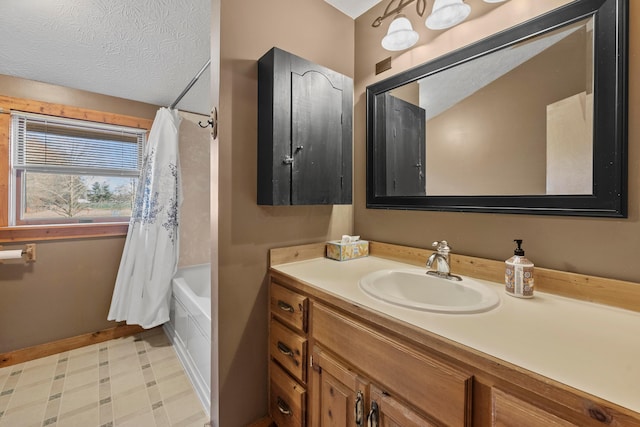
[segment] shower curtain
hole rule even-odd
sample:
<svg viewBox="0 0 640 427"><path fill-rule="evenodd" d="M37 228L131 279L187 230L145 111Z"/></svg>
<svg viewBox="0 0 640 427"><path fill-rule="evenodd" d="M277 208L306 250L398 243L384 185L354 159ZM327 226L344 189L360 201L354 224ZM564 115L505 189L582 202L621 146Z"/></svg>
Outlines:
<svg viewBox="0 0 640 427"><path fill-rule="evenodd" d="M171 280L177 269L179 246L178 238L179 210L182 200L178 151L178 132L181 119L177 111L162 107L156 114L145 149L143 169L137 187L134 204L108 316L108 320L124 321L128 324L137 324L145 328L152 328L169 320L169 303L171 291Z"/></svg>

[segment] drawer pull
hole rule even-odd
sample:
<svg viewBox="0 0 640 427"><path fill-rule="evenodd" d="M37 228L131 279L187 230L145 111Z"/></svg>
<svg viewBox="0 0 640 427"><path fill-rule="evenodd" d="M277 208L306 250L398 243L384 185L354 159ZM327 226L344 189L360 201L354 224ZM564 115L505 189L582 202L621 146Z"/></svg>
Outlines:
<svg viewBox="0 0 640 427"><path fill-rule="evenodd" d="M358 391L355 403L355 422L357 427L364 427L363 425L364 413L364 402L363 395L361 391Z"/></svg>
<svg viewBox="0 0 640 427"><path fill-rule="evenodd" d="M277 405L279 412L283 414L283 415L290 416L292 415L292 412L289 406L282 398L278 397L277 400Z"/></svg>
<svg viewBox="0 0 640 427"><path fill-rule="evenodd" d="M287 312L294 313L295 311L293 307L289 304L281 300L278 300L277 304L280 309Z"/></svg>
<svg viewBox="0 0 640 427"><path fill-rule="evenodd" d="M294 358L294 354L290 348L280 341L278 341L277 346L278 350L283 354L292 358Z"/></svg>
<svg viewBox="0 0 640 427"><path fill-rule="evenodd" d="M375 400L371 402L371 409L368 416L368 427L379 427L379 408L377 403Z"/></svg>

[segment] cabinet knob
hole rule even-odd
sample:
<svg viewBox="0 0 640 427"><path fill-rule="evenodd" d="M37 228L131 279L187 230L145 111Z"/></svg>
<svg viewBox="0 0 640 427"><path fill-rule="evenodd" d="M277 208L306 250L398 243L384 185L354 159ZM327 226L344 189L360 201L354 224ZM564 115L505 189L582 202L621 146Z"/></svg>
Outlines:
<svg viewBox="0 0 640 427"><path fill-rule="evenodd" d="M294 159L293 158L292 156L285 156L285 157L282 162L287 165L292 164Z"/></svg>

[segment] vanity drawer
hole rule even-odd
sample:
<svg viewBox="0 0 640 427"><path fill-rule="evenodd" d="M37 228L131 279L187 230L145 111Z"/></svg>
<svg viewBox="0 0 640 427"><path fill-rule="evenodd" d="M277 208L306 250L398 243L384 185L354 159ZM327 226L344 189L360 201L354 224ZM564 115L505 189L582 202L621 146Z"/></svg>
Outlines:
<svg viewBox="0 0 640 427"><path fill-rule="evenodd" d="M300 336L286 327L276 320L271 320L270 338L270 353L272 358L277 361L296 378L302 382L306 382L306 373L307 347L307 339Z"/></svg>
<svg viewBox="0 0 640 427"><path fill-rule="evenodd" d="M303 332L307 332L308 298L281 286L271 282L270 295L270 305L271 313L290 326Z"/></svg>
<svg viewBox="0 0 640 427"><path fill-rule="evenodd" d="M288 376L278 365L271 361L270 366L270 401L269 406L271 418L273 419L278 427L285 427L302 426L305 424L306 400L306 390L295 381Z"/></svg>
<svg viewBox="0 0 640 427"><path fill-rule="evenodd" d="M312 336L319 344L336 354L370 378L375 378L382 390L399 397L426 414L449 426L471 426L471 409L472 375L447 365L423 354L399 341L381 335L373 330L330 309L316 303L312 309L313 327Z"/></svg>

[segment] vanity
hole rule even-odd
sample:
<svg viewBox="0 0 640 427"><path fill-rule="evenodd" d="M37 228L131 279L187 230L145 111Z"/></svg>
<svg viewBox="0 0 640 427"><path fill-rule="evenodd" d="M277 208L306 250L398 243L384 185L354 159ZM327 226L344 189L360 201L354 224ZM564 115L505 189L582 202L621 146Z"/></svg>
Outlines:
<svg viewBox="0 0 640 427"><path fill-rule="evenodd" d="M324 243L272 250L270 254L270 333L269 337L270 415L278 426L326 426L333 425L366 426L640 426L640 338L640 312L555 295L543 291L555 273L542 270L535 298L527 300L507 296L498 279L501 262L451 255L451 272L469 277L496 292L500 300L497 306L481 312L456 314L417 310L387 303L367 294L357 285L362 278L375 271L423 268L432 251L371 242L369 257L340 262L324 258ZM612 286L634 286L629 283L612 281ZM585 277L575 277L573 281L586 281Z"/></svg>

